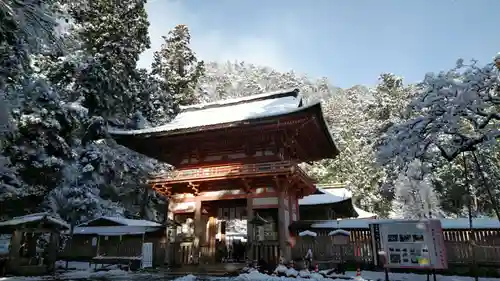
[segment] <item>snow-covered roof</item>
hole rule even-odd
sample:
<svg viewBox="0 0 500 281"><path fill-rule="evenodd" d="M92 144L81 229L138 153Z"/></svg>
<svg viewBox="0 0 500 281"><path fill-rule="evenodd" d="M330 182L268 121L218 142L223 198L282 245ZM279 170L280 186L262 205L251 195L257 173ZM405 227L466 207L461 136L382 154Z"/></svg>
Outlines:
<svg viewBox="0 0 500 281"><path fill-rule="evenodd" d="M171 132L183 129L195 128L228 123L281 115L290 113L317 105L318 103L306 107L302 107L302 99L297 89L260 94L241 98L224 100L218 102L201 104L183 107L180 113L169 123L161 126L137 130L115 130L110 128L108 131L111 135L137 135L166 132Z"/></svg>
<svg viewBox="0 0 500 281"><path fill-rule="evenodd" d="M332 204L352 199L352 193L348 189L344 187L339 187L342 185L336 184L331 185L317 185L317 189L320 194L315 194L307 196L299 200L299 205L302 206L318 205L327 204ZM354 205L353 206L354 210L357 214L359 219L366 218L374 218L378 215L365 211Z"/></svg>
<svg viewBox="0 0 500 281"><path fill-rule="evenodd" d="M317 188L319 192L324 194L315 194L307 196L299 200L299 205L315 205L328 204L337 203L343 201L348 200L352 198L352 193L345 188L339 188L329 189Z"/></svg>
<svg viewBox="0 0 500 281"><path fill-rule="evenodd" d="M131 235L136 235L156 231L164 227L163 225L156 222L146 220L130 219L119 217L113 217L104 216L88 221L75 227L73 234L77 235L90 234L95 234L103 236ZM118 226L93 226L92 223L103 220L107 221L120 225Z"/></svg>
<svg viewBox="0 0 500 281"><path fill-rule="evenodd" d="M144 233L153 232L161 229L161 227L145 226L79 226L74 228L73 234L75 235L96 234L102 236L108 236L129 235L139 235Z"/></svg>
<svg viewBox="0 0 500 281"><path fill-rule="evenodd" d="M218 107L237 104L238 103L246 103L259 100L266 99L272 99L291 94L297 96L298 96L299 92L298 88L291 88L258 94L235 98L225 99L213 102L196 104L192 105L184 106L180 106L181 111L197 110L206 108L211 107Z"/></svg>
<svg viewBox="0 0 500 281"><path fill-rule="evenodd" d="M62 228L67 229L70 227L67 223L60 219L56 218L52 216L48 213L36 213L27 215L23 216L15 217L13 219L6 221L0 222L0 227L9 226L16 226L21 225L26 223L46 221L57 226Z"/></svg>
<svg viewBox="0 0 500 281"><path fill-rule="evenodd" d="M369 224L385 222L394 222L399 220L375 219L345 219L341 220L334 220L319 222L311 225L311 228L352 228L369 228ZM500 223L498 219L488 218L474 218L473 221L473 229L500 229ZM441 219L442 229L469 229L469 222L468 218L460 218L458 219Z"/></svg>
<svg viewBox="0 0 500 281"><path fill-rule="evenodd" d="M156 222L146 220L130 219L119 217L113 217L103 216L98 218L97 218L78 225L78 227L82 227L87 226L93 222L100 220L105 220L119 224L122 226L127 226L148 227L162 227L162 224L160 224Z"/></svg>
<svg viewBox="0 0 500 281"><path fill-rule="evenodd" d="M377 217L377 214L371 213L361 209L353 204L353 207L355 211L358 215L357 219L373 219Z"/></svg>

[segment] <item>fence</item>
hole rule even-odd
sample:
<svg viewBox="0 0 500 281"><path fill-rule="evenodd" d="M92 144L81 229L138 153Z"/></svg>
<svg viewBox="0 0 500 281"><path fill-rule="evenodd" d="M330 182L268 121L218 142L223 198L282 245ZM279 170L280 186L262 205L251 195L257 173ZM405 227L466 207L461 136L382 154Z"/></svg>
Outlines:
<svg viewBox="0 0 500 281"><path fill-rule="evenodd" d="M448 263L451 265L469 265L473 263L475 258L476 264L480 266L500 266L500 229L476 229L471 232L466 229L444 229L443 231ZM356 263L368 265L375 265L376 254L379 250L373 244L370 229L356 229L342 228L350 232L350 244L343 247L343 261L350 263ZM340 260L340 250L337 246L333 246L328 234L331 229L316 229L314 230L318 235L314 240L302 239L298 238L296 243L292 250L292 257L295 259L301 259L310 247L313 251L315 260L322 262L338 263Z"/></svg>

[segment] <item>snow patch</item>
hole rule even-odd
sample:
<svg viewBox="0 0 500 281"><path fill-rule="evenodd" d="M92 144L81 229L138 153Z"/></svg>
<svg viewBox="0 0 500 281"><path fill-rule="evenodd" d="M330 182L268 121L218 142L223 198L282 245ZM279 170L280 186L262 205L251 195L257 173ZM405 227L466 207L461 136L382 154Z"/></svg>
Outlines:
<svg viewBox="0 0 500 281"><path fill-rule="evenodd" d="M317 233L312 231L307 230L300 232L298 235L301 237L307 236L316 237L317 235Z"/></svg>
<svg viewBox="0 0 500 281"><path fill-rule="evenodd" d="M197 279L197 277L191 274L184 276L174 279L174 281L196 281Z"/></svg>
<svg viewBox="0 0 500 281"><path fill-rule="evenodd" d="M133 226L103 226L99 227L74 227L74 234L97 234L103 236L108 236L131 235L137 235L149 232L153 232L159 229L159 227L155 227Z"/></svg>
<svg viewBox="0 0 500 281"><path fill-rule="evenodd" d="M121 217L101 216L101 217L88 221L77 226L80 226L78 227L86 226L90 223L101 219L107 220L115 223L120 224L123 226L130 226L157 227L161 227L162 225L156 222L145 220L128 219L126 218Z"/></svg>
<svg viewBox="0 0 500 281"><path fill-rule="evenodd" d="M66 228L70 228L70 226L65 222L59 219L53 217L48 213L33 213L35 214L31 214L23 216L15 217L12 219L7 221L1 222L0 221L0 226L14 226L22 224L27 223L45 220L49 221L61 227Z"/></svg>
<svg viewBox="0 0 500 281"><path fill-rule="evenodd" d="M339 235L350 236L350 232L345 230L339 229L332 231L327 235L332 236Z"/></svg>

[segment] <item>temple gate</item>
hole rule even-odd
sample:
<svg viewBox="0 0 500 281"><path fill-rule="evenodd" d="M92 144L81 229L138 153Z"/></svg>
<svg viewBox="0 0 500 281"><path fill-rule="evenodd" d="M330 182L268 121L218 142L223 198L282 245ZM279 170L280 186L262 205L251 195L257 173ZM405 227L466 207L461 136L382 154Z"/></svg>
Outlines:
<svg viewBox="0 0 500 281"><path fill-rule="evenodd" d="M169 262L181 263L218 262L227 259L266 259L274 262L281 256L288 260L291 256L291 245L288 227L290 223L299 219L298 199L315 192L314 182L297 164L335 157L338 153L327 127L319 103L304 106L299 90L295 89L184 107L173 121L160 127L131 131L109 131L113 138L120 144L145 155L173 165L176 169L169 173L152 177L148 183L156 191L169 198L167 214L169 219L174 220L182 225L171 231ZM258 219L261 223L254 223Z"/></svg>

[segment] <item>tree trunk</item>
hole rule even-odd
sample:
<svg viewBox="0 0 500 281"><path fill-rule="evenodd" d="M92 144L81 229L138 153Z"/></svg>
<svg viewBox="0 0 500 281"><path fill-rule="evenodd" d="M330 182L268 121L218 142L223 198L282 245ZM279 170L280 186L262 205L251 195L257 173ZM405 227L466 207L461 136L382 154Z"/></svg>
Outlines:
<svg viewBox="0 0 500 281"><path fill-rule="evenodd" d="M473 226L472 195L471 187L468 181L467 166L465 155L463 152L464 172L465 182L468 196L467 197L467 204L469 224L469 251L472 258L472 274L476 281L478 281L477 266L475 251L475 238Z"/></svg>
<svg viewBox="0 0 500 281"><path fill-rule="evenodd" d="M481 179L485 187L487 192L493 208L498 220L500 221L500 211L495 196L494 196L490 186L487 181L481 168L480 164L474 151L472 153L476 166L477 173L481 176Z"/></svg>

